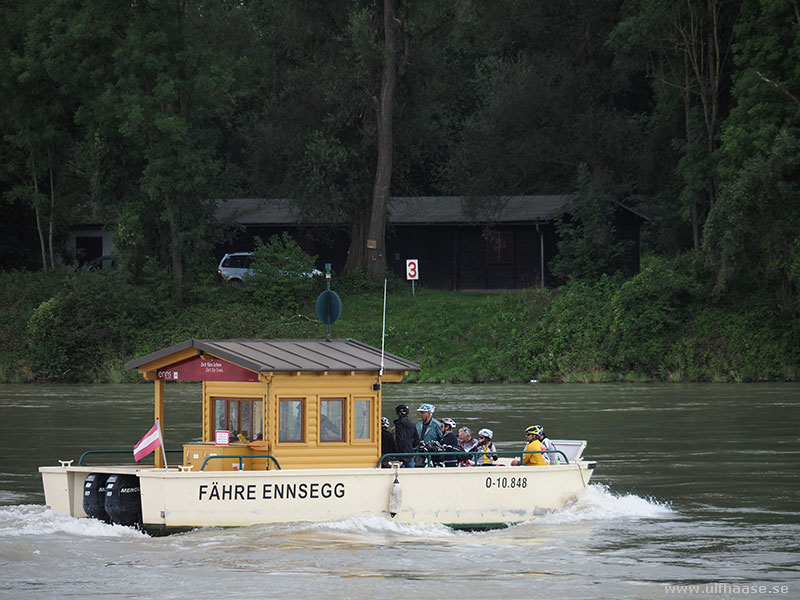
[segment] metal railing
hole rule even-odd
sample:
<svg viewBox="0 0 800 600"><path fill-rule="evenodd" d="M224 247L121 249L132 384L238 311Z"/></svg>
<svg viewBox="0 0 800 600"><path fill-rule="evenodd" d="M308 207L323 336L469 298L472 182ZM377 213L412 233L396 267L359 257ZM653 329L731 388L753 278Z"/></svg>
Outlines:
<svg viewBox="0 0 800 600"><path fill-rule="evenodd" d="M437 456L440 460L435 462L452 461L462 461L467 456L489 455L492 456L514 456L522 460L523 455L528 454L558 454L563 458L564 464L570 464L567 457L561 450L519 451L499 450L494 452L478 451L457 451L443 450L433 452L389 453L383 454L378 461L376 468L380 468L385 459L393 459L401 457L421 457L425 458L425 466L433 466L433 458Z"/></svg>
<svg viewBox="0 0 800 600"><path fill-rule="evenodd" d="M127 454L133 456L132 450L128 449L129 450L93 450L85 451L80 457L78 461L77 466L82 466L84 460L88 455L95 454ZM170 453L183 453L183 449L166 449L165 452Z"/></svg>
<svg viewBox="0 0 800 600"><path fill-rule="evenodd" d="M273 461L278 470L282 469L276 458L271 455L266 454L262 455L212 455L207 457L204 461L200 469L203 472L208 462L213 459L224 459L237 458L239 461L239 470L243 472L243 460L250 458L266 458Z"/></svg>

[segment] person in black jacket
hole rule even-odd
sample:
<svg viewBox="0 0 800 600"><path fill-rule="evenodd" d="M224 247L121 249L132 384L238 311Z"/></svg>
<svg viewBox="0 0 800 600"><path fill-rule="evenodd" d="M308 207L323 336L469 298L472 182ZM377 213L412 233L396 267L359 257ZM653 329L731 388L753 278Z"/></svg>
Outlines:
<svg viewBox="0 0 800 600"><path fill-rule="evenodd" d="M394 435L392 431L390 431L390 420L386 417L382 417L381 420L382 425L381 438L381 455L387 455L397 451L397 448ZM384 468L388 468L390 460L396 460L396 458L389 456L385 456L381 465Z"/></svg>
<svg viewBox="0 0 800 600"><path fill-rule="evenodd" d="M395 425L395 442L397 447L397 451L401 453L407 453L414 452L419 444L419 436L417 432L416 427L409 417L409 406L405 404L401 404L395 408L398 418L394 421ZM401 459L405 467L410 467L414 465L413 457L402 457Z"/></svg>
<svg viewBox="0 0 800 600"><path fill-rule="evenodd" d="M458 438L455 432L457 425L455 421L451 418L443 418L441 421L441 430L443 434L440 444L447 449L457 449L459 446ZM445 467L453 467L458 466L460 455L451 455L453 454L443 456Z"/></svg>

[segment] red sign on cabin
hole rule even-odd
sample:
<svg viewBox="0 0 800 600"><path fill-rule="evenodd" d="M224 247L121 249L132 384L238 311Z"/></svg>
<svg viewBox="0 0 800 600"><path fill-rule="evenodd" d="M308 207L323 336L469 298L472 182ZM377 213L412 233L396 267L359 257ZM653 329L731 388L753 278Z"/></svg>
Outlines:
<svg viewBox="0 0 800 600"><path fill-rule="evenodd" d="M171 381L230 381L253 382L258 381L258 374L234 364L214 357L204 358L200 356L196 356L157 370L157 379Z"/></svg>

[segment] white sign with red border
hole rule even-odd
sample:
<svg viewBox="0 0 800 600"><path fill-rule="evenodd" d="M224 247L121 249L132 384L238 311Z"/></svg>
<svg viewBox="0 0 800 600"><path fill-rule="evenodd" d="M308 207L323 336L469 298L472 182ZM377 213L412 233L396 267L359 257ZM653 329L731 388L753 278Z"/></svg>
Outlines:
<svg viewBox="0 0 800 600"><path fill-rule="evenodd" d="M407 280L419 280L419 268L418 259L406 259L406 270Z"/></svg>

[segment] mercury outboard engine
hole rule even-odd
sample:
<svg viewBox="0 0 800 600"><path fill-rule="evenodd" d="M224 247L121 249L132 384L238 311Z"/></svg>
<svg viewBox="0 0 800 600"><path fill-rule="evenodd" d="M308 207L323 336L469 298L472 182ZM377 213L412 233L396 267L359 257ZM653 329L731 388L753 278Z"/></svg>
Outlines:
<svg viewBox="0 0 800 600"><path fill-rule="evenodd" d="M98 519L110 523L110 519L105 509L106 487L106 482L109 476L107 473L91 473L85 478L84 488L83 511L90 517Z"/></svg>
<svg viewBox="0 0 800 600"><path fill-rule="evenodd" d="M139 478L135 475L125 474L115 474L109 476L106 485L106 491L104 507L112 523L129 526L142 524L142 516Z"/></svg>

